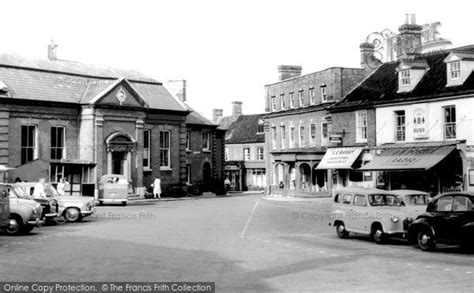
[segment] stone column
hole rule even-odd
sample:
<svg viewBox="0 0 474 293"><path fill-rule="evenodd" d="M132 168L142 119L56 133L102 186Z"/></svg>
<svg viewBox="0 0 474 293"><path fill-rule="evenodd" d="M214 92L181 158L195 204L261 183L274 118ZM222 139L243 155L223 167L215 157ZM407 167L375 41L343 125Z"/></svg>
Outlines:
<svg viewBox="0 0 474 293"><path fill-rule="evenodd" d="M145 188L143 185L143 154L144 148L143 150L144 136L144 121L141 119L136 119L136 141L135 164L135 168L134 172L136 175L136 192L140 197L144 197L145 192Z"/></svg>
<svg viewBox="0 0 474 293"><path fill-rule="evenodd" d="M95 185L95 197L98 198L98 182L100 181L100 177L104 174L103 158L105 150L105 144L103 134L103 128L104 120L102 116L96 116L95 121L95 128L94 126L95 134L95 138L93 142L94 156L94 160L96 164L95 171L96 184Z"/></svg>

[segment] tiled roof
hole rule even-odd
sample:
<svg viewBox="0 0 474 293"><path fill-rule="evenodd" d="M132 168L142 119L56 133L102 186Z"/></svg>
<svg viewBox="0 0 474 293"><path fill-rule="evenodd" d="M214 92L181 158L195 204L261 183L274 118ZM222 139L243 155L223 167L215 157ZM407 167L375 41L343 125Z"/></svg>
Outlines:
<svg viewBox="0 0 474 293"><path fill-rule="evenodd" d="M191 111L186 118L186 124L204 125L208 126L212 126L216 127L219 126L215 123L204 117L204 116L197 112L191 107L188 104L184 103L188 111Z"/></svg>
<svg viewBox="0 0 474 293"><path fill-rule="evenodd" d="M220 118L218 121L219 127L217 128L224 130L228 130L228 129L232 123L236 120L238 116L227 116Z"/></svg>
<svg viewBox="0 0 474 293"><path fill-rule="evenodd" d="M474 74L472 73L462 85L446 87L447 81L447 67L444 61L451 51L462 52L474 52L474 46L465 46L435 53L430 53L419 55L415 58L425 60L430 68L424 75L415 88L409 92L403 92L397 93L398 89L398 75L396 69L400 62L391 62L383 64L343 98L342 100L331 107L331 110L341 110L356 107L367 107L381 104L422 100L438 97L458 95L474 92Z"/></svg>
<svg viewBox="0 0 474 293"><path fill-rule="evenodd" d="M86 65L76 62L63 61L31 60L4 54L0 54L0 80L7 85L9 96L14 99L21 99L82 104L93 102L96 97L109 87L123 79L127 81L151 109L156 109L178 111L186 111L185 106L166 90L162 84L148 77L132 71L125 71Z"/></svg>
<svg viewBox="0 0 474 293"><path fill-rule="evenodd" d="M259 120L263 118L265 114L255 114L253 115L239 115L235 121L231 123L227 130L226 135L225 144L249 143L263 143L265 140L264 133L258 133L258 124Z"/></svg>

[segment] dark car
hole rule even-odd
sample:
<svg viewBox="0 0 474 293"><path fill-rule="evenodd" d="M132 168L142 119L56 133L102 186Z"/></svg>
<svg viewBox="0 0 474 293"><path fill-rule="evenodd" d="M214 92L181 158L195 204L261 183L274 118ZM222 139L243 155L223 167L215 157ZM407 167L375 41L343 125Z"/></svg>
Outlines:
<svg viewBox="0 0 474 293"><path fill-rule="evenodd" d="M433 198L429 203L427 207L426 212L421 215L410 225L408 233L410 240L417 243L420 248L425 251L435 250L437 243L452 244L458 244L467 249L474 249L474 212L473 207L474 197L474 193L462 192L454 192L441 194Z"/></svg>

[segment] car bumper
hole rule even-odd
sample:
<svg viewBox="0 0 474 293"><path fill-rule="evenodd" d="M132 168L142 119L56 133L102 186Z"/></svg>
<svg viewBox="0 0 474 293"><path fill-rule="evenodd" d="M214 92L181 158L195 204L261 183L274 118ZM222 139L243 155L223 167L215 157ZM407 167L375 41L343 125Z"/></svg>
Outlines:
<svg viewBox="0 0 474 293"><path fill-rule="evenodd" d="M47 219L51 219L56 217L59 215L56 213L48 213L43 216Z"/></svg>
<svg viewBox="0 0 474 293"><path fill-rule="evenodd" d="M92 215L96 211L95 208L93 208L89 211L81 211L81 215L84 217Z"/></svg>
<svg viewBox="0 0 474 293"><path fill-rule="evenodd" d="M44 221L39 219L35 219L37 220L31 220L27 222L29 226L30 225L38 227L41 227L44 223Z"/></svg>

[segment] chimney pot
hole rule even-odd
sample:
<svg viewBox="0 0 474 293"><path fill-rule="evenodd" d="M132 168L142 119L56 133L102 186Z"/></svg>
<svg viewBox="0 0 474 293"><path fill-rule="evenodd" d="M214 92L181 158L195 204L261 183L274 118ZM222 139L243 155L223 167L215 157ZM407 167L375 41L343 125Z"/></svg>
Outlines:
<svg viewBox="0 0 474 293"><path fill-rule="evenodd" d="M213 109L213 122L214 122L218 123L219 121L223 116L223 110L221 109Z"/></svg>
<svg viewBox="0 0 474 293"><path fill-rule="evenodd" d="M56 61L57 59L57 49L58 45L55 44L53 40L51 40L51 42L48 46L48 59L51 61Z"/></svg>

